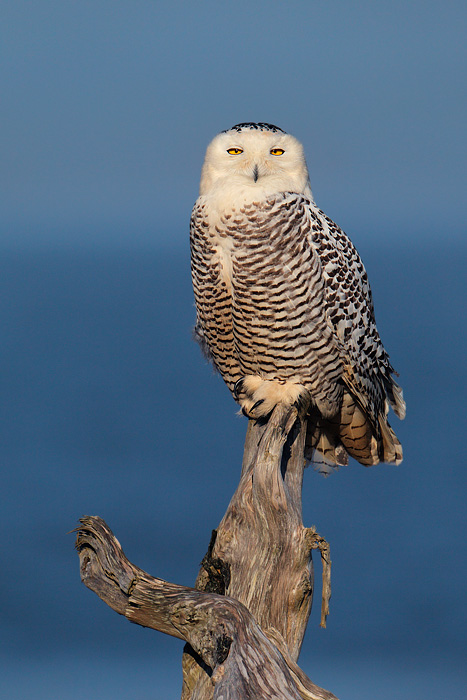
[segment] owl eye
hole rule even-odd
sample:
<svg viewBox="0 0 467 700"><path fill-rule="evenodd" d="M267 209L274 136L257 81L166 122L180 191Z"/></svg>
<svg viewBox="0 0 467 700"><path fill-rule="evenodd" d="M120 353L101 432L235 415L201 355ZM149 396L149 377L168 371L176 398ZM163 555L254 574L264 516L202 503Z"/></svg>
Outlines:
<svg viewBox="0 0 467 700"><path fill-rule="evenodd" d="M274 156L278 156L283 155L285 151L283 149L279 148L273 148L270 150L270 154Z"/></svg>
<svg viewBox="0 0 467 700"><path fill-rule="evenodd" d="M243 153L243 149L237 148L229 148L231 149L227 149L227 153L231 155L238 155L242 153Z"/></svg>

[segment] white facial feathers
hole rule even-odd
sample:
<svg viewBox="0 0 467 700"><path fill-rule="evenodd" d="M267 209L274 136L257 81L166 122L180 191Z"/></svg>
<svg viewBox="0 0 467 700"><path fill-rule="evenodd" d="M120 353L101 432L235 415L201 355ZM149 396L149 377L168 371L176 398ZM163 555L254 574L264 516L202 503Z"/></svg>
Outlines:
<svg viewBox="0 0 467 700"><path fill-rule="evenodd" d="M202 171L200 187L200 195L212 195L216 198L220 196L248 201L260 200L271 194L287 191L305 194L311 198L308 172L302 146L299 141L289 134L269 130L251 129L232 130L218 134L208 146Z"/></svg>

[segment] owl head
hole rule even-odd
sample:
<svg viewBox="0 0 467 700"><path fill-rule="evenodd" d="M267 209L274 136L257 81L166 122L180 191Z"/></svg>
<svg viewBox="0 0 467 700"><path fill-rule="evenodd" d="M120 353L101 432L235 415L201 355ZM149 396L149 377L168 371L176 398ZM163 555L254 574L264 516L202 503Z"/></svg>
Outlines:
<svg viewBox="0 0 467 700"><path fill-rule="evenodd" d="M231 199L258 200L275 193L287 191L302 193L311 197L308 172L302 146L298 140L278 127L265 123L242 123L218 134L208 146L202 171L200 187L200 195L222 195Z"/></svg>

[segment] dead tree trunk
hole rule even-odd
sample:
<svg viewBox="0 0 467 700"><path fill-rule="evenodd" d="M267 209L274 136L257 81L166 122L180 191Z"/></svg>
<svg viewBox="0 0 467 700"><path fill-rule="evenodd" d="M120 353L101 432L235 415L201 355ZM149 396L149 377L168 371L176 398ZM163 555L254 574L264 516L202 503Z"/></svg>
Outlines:
<svg viewBox="0 0 467 700"><path fill-rule="evenodd" d="M132 621L184 639L187 643L184 650L182 700L198 700L246 698L283 699L293 698L331 700L335 696L312 683L296 664L310 613L313 593L312 549L320 549L323 565L322 627L325 623L330 595L330 562L328 544L312 529L303 527L301 512L301 493L304 464L303 453L307 421L292 407L277 406L266 424L249 421L240 483L218 528L213 534L207 555L203 560L195 589L189 589L151 577L130 563L106 524L100 518L83 518L78 529L77 548L80 554L82 581L115 610Z"/></svg>

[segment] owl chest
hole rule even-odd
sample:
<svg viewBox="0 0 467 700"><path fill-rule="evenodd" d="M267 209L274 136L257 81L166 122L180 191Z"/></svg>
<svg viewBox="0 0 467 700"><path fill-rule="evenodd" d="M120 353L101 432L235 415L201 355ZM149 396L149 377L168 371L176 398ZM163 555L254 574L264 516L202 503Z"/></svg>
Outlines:
<svg viewBox="0 0 467 700"><path fill-rule="evenodd" d="M217 225L201 232L203 239L203 264L213 283L222 285L232 299L240 300L248 291L252 293L259 287L268 287L288 265L288 256L285 248L276 246L268 233L260 232L247 222L241 226L235 227L222 227Z"/></svg>
<svg viewBox="0 0 467 700"><path fill-rule="evenodd" d="M232 297L234 293L233 264L234 253L232 240L226 237L214 236L211 241L209 260L209 265L211 269L211 275L214 280L218 279L222 285L226 288L228 294Z"/></svg>

